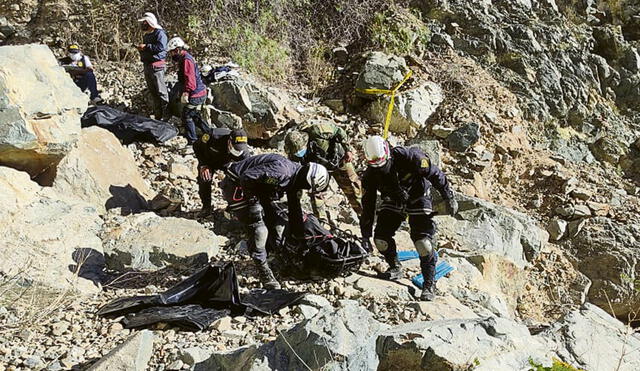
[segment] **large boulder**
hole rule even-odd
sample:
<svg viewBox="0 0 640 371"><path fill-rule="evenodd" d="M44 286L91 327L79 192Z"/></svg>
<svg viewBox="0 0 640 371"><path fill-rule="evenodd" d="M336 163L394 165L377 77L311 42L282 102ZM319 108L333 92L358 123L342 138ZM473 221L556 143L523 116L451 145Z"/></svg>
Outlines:
<svg viewBox="0 0 640 371"><path fill-rule="evenodd" d="M428 82L418 87L410 90L404 91L396 95L395 100L394 109L391 116L389 127L389 131L400 134L408 134L411 136L425 127L427 119L434 113L444 98L443 92L439 85L432 82ZM388 96L380 98L369 105L369 117L373 120L380 122L385 122L390 98Z"/></svg>
<svg viewBox="0 0 640 371"><path fill-rule="evenodd" d="M539 227L534 219L522 213L475 198L465 197L459 201L459 211L457 218L445 217L440 218L439 226L441 233L458 245L460 250L469 256L482 255L491 252L501 255L509 259L519 267L523 267L538 255L549 238L549 234L543 229Z"/></svg>
<svg viewBox="0 0 640 371"><path fill-rule="evenodd" d="M131 336L124 342L113 349L88 369L92 371L142 371L148 369L148 364L151 358L153 351L153 344L154 336L153 332L147 330L143 330Z"/></svg>
<svg viewBox="0 0 640 371"><path fill-rule="evenodd" d="M561 360L581 369L596 371L615 370L625 371L640 370L640 356L636 353L640 346L640 336L633 329L614 318L602 309L588 303L584 307L571 312L536 337L548 344L548 349L553 349Z"/></svg>
<svg viewBox="0 0 640 371"><path fill-rule="evenodd" d="M0 222L3 226L0 230L0 274L9 276L18 275L30 283L40 284L55 289L76 288L82 292L97 292L97 287L92 281L99 281L100 277L102 257L102 243L98 236L103 223L94 207L84 202L64 200L50 188L43 188L31 181L27 173L0 166Z"/></svg>
<svg viewBox="0 0 640 371"><path fill-rule="evenodd" d="M259 346L253 345L228 352L214 354L206 361L196 365L195 370L215 369L236 370L300 370L309 368L331 370L369 370L376 369L378 362L378 355L374 352L377 333L387 327L374 319L371 313L353 301L340 301L338 310L332 307L323 307L313 318L303 321L291 329L283 332L275 341Z"/></svg>
<svg viewBox="0 0 640 371"><path fill-rule="evenodd" d="M355 85L357 90L364 89L391 89L401 82L409 70L404 59L404 58L379 52L372 52L367 55L365 63L359 75ZM366 99L375 100L377 96L363 93L358 93Z"/></svg>
<svg viewBox="0 0 640 371"><path fill-rule="evenodd" d="M218 236L199 223L193 220L171 217L162 218L151 212L124 216L114 216L106 222L110 227L103 233L104 251L107 267L118 270L128 269L155 270L171 265L184 266L206 264L212 256L216 255L222 245L226 243L226 238Z"/></svg>
<svg viewBox="0 0 640 371"><path fill-rule="evenodd" d="M81 92L61 67L50 50L45 45L24 45L20 46L0 46L0 165L7 166L28 172L32 178L36 178L40 184L47 185L51 184L57 163L72 149L80 134L80 118L87 108L88 97Z"/></svg>
<svg viewBox="0 0 640 371"><path fill-rule="evenodd" d="M97 127L82 128L79 142L59 164L53 188L63 194L72 195L95 206L99 211L119 207L136 212L146 208L147 200L151 200L155 195L140 174L135 160L130 150L122 146L116 137L107 130Z"/></svg>
<svg viewBox="0 0 640 371"><path fill-rule="evenodd" d="M526 326L518 324L510 320L492 317L476 319L444 320L410 323L394 327L378 336L376 351L380 358L379 370L464 370L468 369L481 370L519 370L528 369L530 359L546 363L550 360L541 342L531 336Z"/></svg>
<svg viewBox="0 0 640 371"><path fill-rule="evenodd" d="M214 105L216 109L226 114L225 120L230 121L229 119L238 116L242 121L242 125L251 139L268 139L291 119L297 117L297 113L291 106L290 99L285 92L266 88L257 82L253 82L240 78L236 78L211 84L210 88L214 98ZM229 122L234 125L234 122Z"/></svg>
<svg viewBox="0 0 640 371"><path fill-rule="evenodd" d="M586 220L580 233L564 244L574 257L573 262L577 269L593 282L588 294L588 301L608 311L612 309L618 317L626 319L629 314L635 312L640 305L640 297L637 291L636 277L640 276L640 226L636 223L622 223L603 217L595 217Z"/></svg>

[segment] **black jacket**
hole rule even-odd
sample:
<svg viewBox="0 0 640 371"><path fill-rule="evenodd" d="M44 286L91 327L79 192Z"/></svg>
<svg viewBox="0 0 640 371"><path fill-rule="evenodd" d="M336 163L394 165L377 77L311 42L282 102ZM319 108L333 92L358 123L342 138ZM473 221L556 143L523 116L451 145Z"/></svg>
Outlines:
<svg viewBox="0 0 640 371"><path fill-rule="evenodd" d="M231 162L244 160L250 156L247 150L239 157L235 157L230 154L228 150L228 142L231 134L231 130L226 128L213 128L207 134L209 138L206 143L203 140L203 136L193 144L193 147L195 155L198 160L198 168L205 166L209 167L212 171L219 170L223 170L227 164Z"/></svg>
<svg viewBox="0 0 640 371"><path fill-rule="evenodd" d="M413 200L423 197L427 197L431 208L431 198L430 187L435 187L442 195L446 199L453 197L447 178L437 166L431 163L429 159L420 149L413 147L402 147L398 146L391 149L390 159L385 166L379 168L369 167L364 173L362 182L363 192L362 202L363 208L363 214L360 220L361 233L364 238L371 237L376 210L377 193L379 191L383 200L399 205L405 205Z"/></svg>
<svg viewBox="0 0 640 371"><path fill-rule="evenodd" d="M269 207L270 200L279 199L286 193L287 200L290 230L295 237L303 236L303 218L298 191L303 188L306 183L297 178L302 166L278 154L263 154L250 157L244 160L232 163L227 168L226 173L228 178L242 187L245 197L257 197L264 207Z"/></svg>

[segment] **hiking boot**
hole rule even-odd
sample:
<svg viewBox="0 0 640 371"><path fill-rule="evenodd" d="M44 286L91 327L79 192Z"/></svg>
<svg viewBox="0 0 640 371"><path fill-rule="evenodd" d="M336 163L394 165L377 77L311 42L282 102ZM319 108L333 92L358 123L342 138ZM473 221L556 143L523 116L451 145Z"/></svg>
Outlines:
<svg viewBox="0 0 640 371"><path fill-rule="evenodd" d="M386 258L385 256L385 259L389 265L389 269L385 272L385 277L390 280L398 280L402 278L403 278L403 271L402 266L399 260L397 254L395 257L391 258Z"/></svg>
<svg viewBox="0 0 640 371"><path fill-rule="evenodd" d="M259 278L264 288L268 290L278 289L282 288L276 279L272 271L266 262L258 265Z"/></svg>
<svg viewBox="0 0 640 371"><path fill-rule="evenodd" d="M202 207L202 209L198 212L197 217L200 218L205 218L211 215L211 207Z"/></svg>
<svg viewBox="0 0 640 371"><path fill-rule="evenodd" d="M436 295L435 291L435 283L430 282L425 282L423 287L424 287L421 293L420 299L423 301L432 301L434 300Z"/></svg>

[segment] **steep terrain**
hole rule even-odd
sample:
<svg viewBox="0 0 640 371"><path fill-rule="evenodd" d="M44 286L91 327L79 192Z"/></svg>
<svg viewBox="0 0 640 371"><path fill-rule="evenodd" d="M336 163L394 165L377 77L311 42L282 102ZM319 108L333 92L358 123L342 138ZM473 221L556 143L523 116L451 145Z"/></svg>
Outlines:
<svg viewBox="0 0 640 371"><path fill-rule="evenodd" d="M0 42L7 44L44 43L61 56L68 41L79 41L95 62L98 81L108 105L130 112L148 114L141 67L130 44L140 37L135 18L149 8L159 14L165 28L186 38L200 63L222 64L232 59L240 64L240 78L212 84L212 118L219 125L244 125L258 153L282 150L284 132L309 120L329 120L345 128L359 153L358 170L364 169L359 143L369 134L380 133L388 98L356 93L356 87L392 87L411 69L413 77L399 90L391 123L393 144L418 145L448 174L461 205L458 217L437 216L439 255L457 269L437 283L440 295L434 303L418 302L410 278L420 272L417 262L406 262L406 278L397 285L373 277L385 266L378 254L368 259L358 273L330 280L304 282L283 277L287 289L309 292L303 303L268 317L223 317L204 332L192 333L161 325L148 332L124 329L119 318L108 320L95 315L97 308L118 297L160 293L210 260L235 262L243 292L258 286L257 274L246 252L242 231L225 213L220 191L214 186L215 214L200 220L194 154L181 136L162 144L138 143L122 146L112 134L99 128L80 129L78 118L87 101L54 64L47 47L0 47L0 221L5 227L0 234L0 370L134 367L138 369L463 369L514 370L560 361L587 370L634 370L640 368L640 338L635 331L640 301L637 278L640 273L640 100L639 7L630 1L566 1L542 0L302 1L156 2L35 0L19 2L0 0ZM354 217L335 187L327 203L343 229L357 230ZM406 225L397 236L401 250L413 249ZM177 17L179 6L188 10L188 17Z"/></svg>

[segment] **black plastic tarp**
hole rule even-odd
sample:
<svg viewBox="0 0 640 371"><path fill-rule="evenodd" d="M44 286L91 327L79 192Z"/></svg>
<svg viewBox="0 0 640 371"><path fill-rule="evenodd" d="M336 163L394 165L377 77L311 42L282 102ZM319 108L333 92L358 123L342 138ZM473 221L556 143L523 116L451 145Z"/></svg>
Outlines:
<svg viewBox="0 0 640 371"><path fill-rule="evenodd" d="M85 113L81 119L81 127L98 126L108 130L126 144L134 142L152 142L161 143L173 138L178 134L178 130L172 124L142 116L124 112L108 106L95 106L89 108Z"/></svg>
<svg viewBox="0 0 640 371"><path fill-rule="evenodd" d="M160 322L173 324L188 330L201 330L206 328L216 319L229 315L250 315L271 314L287 306L296 304L304 297L304 293L281 290L255 290L244 296L240 297L237 277L233 263L219 263L209 265L161 294L150 296L139 296L117 299L100 308L98 315L108 317L126 316L123 321L124 328L144 327Z"/></svg>

